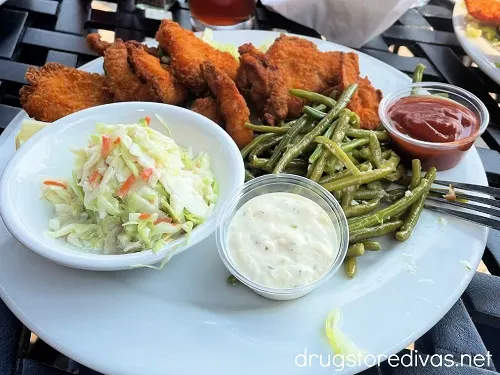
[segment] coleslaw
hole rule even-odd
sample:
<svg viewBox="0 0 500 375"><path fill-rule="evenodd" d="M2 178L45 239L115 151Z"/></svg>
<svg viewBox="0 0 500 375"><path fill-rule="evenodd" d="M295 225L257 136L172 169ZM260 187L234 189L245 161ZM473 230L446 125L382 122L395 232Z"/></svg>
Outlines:
<svg viewBox="0 0 500 375"><path fill-rule="evenodd" d="M171 138L148 127L151 118L147 117L134 124L107 125L100 123L96 126L97 133L90 136L87 148L70 150L76 155L72 179L68 181L44 180L42 197L53 204L55 217L49 220L49 235L58 238L65 238L68 243L80 248L92 248L102 250L106 254L126 253L150 249L157 251L170 241L184 234L188 234L198 225L203 223L212 210L217 199L217 184L211 171L209 157L205 152L194 156L192 150L180 147Z"/></svg>
<svg viewBox="0 0 500 375"><path fill-rule="evenodd" d="M477 20L471 16L467 14L466 17L466 26L465 30L467 37L474 39L481 37L485 38L495 49L500 49L500 36L498 28L494 26L485 24Z"/></svg>

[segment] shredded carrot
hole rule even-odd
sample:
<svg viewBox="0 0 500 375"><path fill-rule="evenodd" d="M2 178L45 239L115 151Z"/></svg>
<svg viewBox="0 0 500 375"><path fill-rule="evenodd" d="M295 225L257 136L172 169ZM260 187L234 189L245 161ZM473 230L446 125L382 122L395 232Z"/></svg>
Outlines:
<svg viewBox="0 0 500 375"><path fill-rule="evenodd" d="M56 186L63 187L65 189L67 189L67 184L66 184L62 182L51 180L47 180L43 182L46 185Z"/></svg>
<svg viewBox="0 0 500 375"><path fill-rule="evenodd" d="M145 181L147 181L150 177L152 174L154 170L154 168L146 168L148 169L144 169L140 175L140 178Z"/></svg>
<svg viewBox="0 0 500 375"><path fill-rule="evenodd" d="M103 135L102 138L102 142L101 155L102 157L106 157L111 151L112 146L110 137L106 135Z"/></svg>
<svg viewBox="0 0 500 375"><path fill-rule="evenodd" d="M123 184L118 190L117 192L117 196L121 198L126 195L136 181L136 177L133 175L131 175Z"/></svg>
<svg viewBox="0 0 500 375"><path fill-rule="evenodd" d="M89 183L91 183L91 184L95 182L102 177L98 171L99 170L95 170L94 172L89 179Z"/></svg>
<svg viewBox="0 0 500 375"><path fill-rule="evenodd" d="M151 216L151 214L149 213L142 213L139 217L140 220L144 220L150 218Z"/></svg>
<svg viewBox="0 0 500 375"><path fill-rule="evenodd" d="M115 146L116 145L120 144L121 140L121 138L119 137L117 137L114 142Z"/></svg>
<svg viewBox="0 0 500 375"><path fill-rule="evenodd" d="M145 119L147 125L149 126L149 125L151 121L151 117L149 116L147 116L143 119Z"/></svg>
<svg viewBox="0 0 500 375"><path fill-rule="evenodd" d="M166 218L158 218L154 223L154 225L156 225L163 222L171 223L172 221L172 219L168 217Z"/></svg>

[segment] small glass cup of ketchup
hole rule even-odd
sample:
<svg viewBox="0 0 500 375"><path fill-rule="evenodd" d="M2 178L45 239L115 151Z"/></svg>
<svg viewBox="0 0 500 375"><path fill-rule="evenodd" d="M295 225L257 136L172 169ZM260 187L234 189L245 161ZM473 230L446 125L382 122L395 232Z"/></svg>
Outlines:
<svg viewBox="0 0 500 375"><path fill-rule="evenodd" d="M485 130L489 122L489 114L484 104L473 94L459 87L443 83L429 82L421 82L412 84L385 97L379 105L379 115L383 125L390 135L395 147L401 155L409 160L419 158L424 169L434 166L439 170L447 170L457 165L476 140Z"/></svg>

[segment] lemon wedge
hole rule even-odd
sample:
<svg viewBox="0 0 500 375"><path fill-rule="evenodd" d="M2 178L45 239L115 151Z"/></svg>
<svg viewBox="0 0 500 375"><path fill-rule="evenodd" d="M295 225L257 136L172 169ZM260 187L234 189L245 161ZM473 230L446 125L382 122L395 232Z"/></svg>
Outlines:
<svg viewBox="0 0 500 375"><path fill-rule="evenodd" d="M16 150L37 132L42 129L49 124L49 123L32 120L28 119L23 121L20 132L17 134L15 142L16 144Z"/></svg>

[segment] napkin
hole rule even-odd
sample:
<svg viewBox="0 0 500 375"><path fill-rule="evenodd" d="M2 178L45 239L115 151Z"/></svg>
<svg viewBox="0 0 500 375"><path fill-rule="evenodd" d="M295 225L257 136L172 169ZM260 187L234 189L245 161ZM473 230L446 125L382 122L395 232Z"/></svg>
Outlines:
<svg viewBox="0 0 500 375"><path fill-rule="evenodd" d="M263 5L291 20L309 27L315 30L327 39L354 48L358 48L393 25L415 2L415 0L379 0L375 1L361 0L261 0Z"/></svg>

